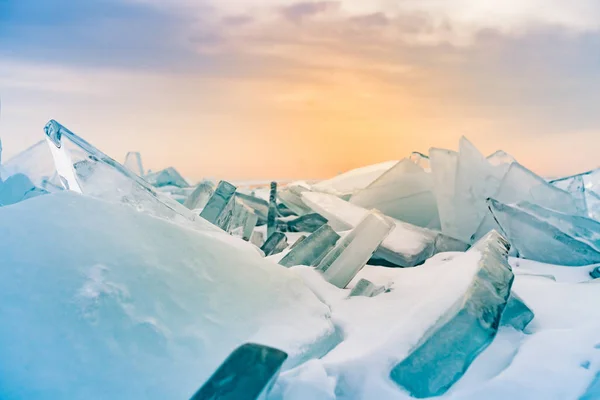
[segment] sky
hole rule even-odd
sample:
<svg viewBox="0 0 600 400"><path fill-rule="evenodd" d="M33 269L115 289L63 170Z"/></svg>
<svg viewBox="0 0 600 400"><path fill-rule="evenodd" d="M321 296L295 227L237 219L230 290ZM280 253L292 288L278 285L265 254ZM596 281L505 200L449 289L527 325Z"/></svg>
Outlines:
<svg viewBox="0 0 600 400"><path fill-rule="evenodd" d="M6 159L43 138L43 126L52 117L120 162L128 151L140 151L146 168L156 170L172 165L189 178L250 179L322 179L359 166L406 157L413 151L426 153L431 146L456 149L460 136L466 136L486 155L502 148L532 170L549 177L571 174L600 166L600 3L596 0L344 0L334 1L259 0L0 0L0 134Z"/></svg>

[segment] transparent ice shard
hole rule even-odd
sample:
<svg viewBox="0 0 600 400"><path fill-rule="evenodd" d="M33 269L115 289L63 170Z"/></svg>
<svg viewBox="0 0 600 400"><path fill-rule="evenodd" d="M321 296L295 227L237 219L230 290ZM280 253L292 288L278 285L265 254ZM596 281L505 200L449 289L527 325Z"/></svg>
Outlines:
<svg viewBox="0 0 600 400"><path fill-rule="evenodd" d="M139 152L128 152L125 158L124 166L142 178L145 174L142 162L141 155Z"/></svg>
<svg viewBox="0 0 600 400"><path fill-rule="evenodd" d="M427 172L431 172L430 160L428 156L423 154L419 152L413 152L410 157L410 161L422 168L423 170Z"/></svg>
<svg viewBox="0 0 600 400"><path fill-rule="evenodd" d="M293 249L305 240L308 237L305 235L301 235L290 247L290 252Z"/></svg>
<svg viewBox="0 0 600 400"><path fill-rule="evenodd" d="M572 177L571 179L565 179L554 181L549 182L559 188L571 194L574 199L578 204L578 208L583 211L584 214L587 214L587 205L585 189L585 183L582 175Z"/></svg>
<svg viewBox="0 0 600 400"><path fill-rule="evenodd" d="M203 230L214 230L210 225L177 202L159 193L147 182L56 121L52 120L45 126L46 140L51 151L59 181L64 189L81 193L107 201L128 204L140 211L162 218L190 225L193 228Z"/></svg>
<svg viewBox="0 0 600 400"><path fill-rule="evenodd" d="M254 212L253 210L248 210L248 214L244 222L243 227L242 236L243 240L248 241L251 239L253 233L258 221L258 217Z"/></svg>
<svg viewBox="0 0 600 400"><path fill-rule="evenodd" d="M148 173L144 178L147 181L152 185L158 188L168 186L172 186L182 188L186 188L190 186L188 182L184 179L174 167L169 167L160 171Z"/></svg>
<svg viewBox="0 0 600 400"><path fill-rule="evenodd" d="M237 187L226 181L220 181L214 193L200 214L202 218L226 231L227 231L233 215L235 194Z"/></svg>
<svg viewBox="0 0 600 400"><path fill-rule="evenodd" d="M513 292L512 291L501 318L500 325L509 325L513 327L517 330L523 331L528 324L532 321L535 316L533 312L523 301L520 297Z"/></svg>
<svg viewBox="0 0 600 400"><path fill-rule="evenodd" d="M506 204L511 204L523 202L527 202L567 214L578 215L582 215L583 212L578 205L576 200L568 193L550 184L540 177L517 162L513 162L510 166L508 171L504 177L496 193L491 197L500 202ZM470 241L475 241L487 234L491 230L498 229L491 214L487 213Z"/></svg>
<svg viewBox="0 0 600 400"><path fill-rule="evenodd" d="M350 293L349 297L359 296L370 297L374 297L382 293L387 289L383 286L379 286L365 279L360 279L358 283L354 286Z"/></svg>
<svg viewBox="0 0 600 400"><path fill-rule="evenodd" d="M5 206L17 203L40 195L47 194L48 192L35 186L27 176L20 173L18 173L11 176L3 182L0 182L0 206Z"/></svg>
<svg viewBox="0 0 600 400"><path fill-rule="evenodd" d="M271 236L277 229L277 214L278 216L277 207L277 201L276 203L277 195L277 182L271 182L270 187L269 204L267 220L267 236Z"/></svg>
<svg viewBox="0 0 600 400"><path fill-rule="evenodd" d="M63 187L58 178L57 173L52 154L45 139L43 139L25 150L6 161L3 165L2 178L4 180L13 175L19 173L27 176L36 187L44 189L50 192L62 191Z"/></svg>
<svg viewBox="0 0 600 400"><path fill-rule="evenodd" d="M316 213L312 213L310 214L306 214L286 222L288 232L307 232L311 233L316 231L320 228L327 223L327 219Z"/></svg>
<svg viewBox="0 0 600 400"><path fill-rule="evenodd" d="M492 231L480 241L474 245L470 252L476 251L480 253L477 272L464 295L427 332L415 347L411 354L392 369L390 376L392 380L409 391L413 397L422 398L442 395L464 374L474 360L492 341L496 335L502 314L509 297L514 276L507 260L509 244L498 232Z"/></svg>
<svg viewBox="0 0 600 400"><path fill-rule="evenodd" d="M285 234L281 232L276 232L269 236L268 238L262 246L261 249L264 252L265 256L269 256L277 254L285 250L288 246L287 242L287 238Z"/></svg>
<svg viewBox="0 0 600 400"><path fill-rule="evenodd" d="M516 159L514 157L502 150L498 150L492 154L487 157L487 161L494 166L502 166L508 170L509 166L514 162L516 162Z"/></svg>
<svg viewBox="0 0 600 400"><path fill-rule="evenodd" d="M600 221L600 169L596 169L576 175L558 179L551 181L550 183L572 194L576 199L578 201L585 204L586 212L589 217ZM581 198L583 192L583 200Z"/></svg>
<svg viewBox="0 0 600 400"><path fill-rule="evenodd" d="M264 233L260 231L255 230L251 235L250 240L250 242L256 246L256 247L261 248L265 242L264 235Z"/></svg>
<svg viewBox="0 0 600 400"><path fill-rule="evenodd" d="M242 193L238 191L236 194L236 198L241 201L246 205L253 209L255 213L259 218L259 223L266 224L268 216L269 203L266 201L258 197Z"/></svg>
<svg viewBox="0 0 600 400"><path fill-rule="evenodd" d="M340 237L329 225L325 225L300 242L296 242L290 252L278 263L283 266L288 267L300 265L313 266L319 261L333 248Z"/></svg>
<svg viewBox="0 0 600 400"><path fill-rule="evenodd" d="M543 209L539 206L523 203L516 205L507 205L493 199L489 199L488 204L493 217L516 251L517 255L524 258L552 264L568 266L582 266L600 262L600 252L597 247L598 241L592 239L598 236L598 232L595 221L585 220L589 223L585 226L582 220L578 225L577 220L570 216Z"/></svg>
<svg viewBox="0 0 600 400"><path fill-rule="evenodd" d="M191 210L204 208L208 202L210 198L214 193L214 185L211 181L205 180L198 184L191 194L188 196L184 202L184 206Z"/></svg>
<svg viewBox="0 0 600 400"><path fill-rule="evenodd" d="M392 168L386 172L366 188L360 191L351 197L350 202L368 209L376 208L386 215L421 227L427 227L439 219L438 214L436 198L433 192L433 177L407 158L399 162Z"/></svg>
<svg viewBox="0 0 600 400"><path fill-rule="evenodd" d="M278 192L278 197L281 202L289 209L299 216L303 216L304 215L312 212L310 208L302 202L302 193L310 190L309 185L301 184L290 184L283 189Z"/></svg>
<svg viewBox="0 0 600 400"><path fill-rule="evenodd" d="M488 211L486 200L497 192L501 182L506 172L505 168L493 166L477 149L474 145L463 136L460 140L453 202L454 210L451 217L446 219L447 223L444 233L468 243Z"/></svg>
<svg viewBox="0 0 600 400"><path fill-rule="evenodd" d="M458 160L458 153L450 150L433 148L429 150L429 155L434 185L434 193L436 198L440 223L442 232L447 234L454 231L453 227L455 207L454 208L455 185Z"/></svg>
<svg viewBox="0 0 600 400"><path fill-rule="evenodd" d="M340 288L345 288L348 284L364 266L382 242L395 227L394 223L386 218L386 217L375 209L367 214L361 222L349 233L338 241L334 248L322 259L317 268L328 282Z"/></svg>
<svg viewBox="0 0 600 400"><path fill-rule="evenodd" d="M211 399L228 400L256 400L265 399L269 391L288 355L283 351L262 345L247 343L234 350L231 354L200 389L192 396L190 400L207 400Z"/></svg>

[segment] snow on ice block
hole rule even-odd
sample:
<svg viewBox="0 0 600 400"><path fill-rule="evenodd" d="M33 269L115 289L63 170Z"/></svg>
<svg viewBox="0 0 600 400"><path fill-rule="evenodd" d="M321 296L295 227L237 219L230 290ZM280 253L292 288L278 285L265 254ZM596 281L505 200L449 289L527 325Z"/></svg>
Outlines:
<svg viewBox="0 0 600 400"><path fill-rule="evenodd" d="M139 152L128 152L125 158L124 166L142 178L145 174L142 162L141 155Z"/></svg>
<svg viewBox="0 0 600 400"><path fill-rule="evenodd" d="M184 206L191 210L204 208L208 202L210 198L214 193L214 184L210 181L204 181L200 182L184 201Z"/></svg>
<svg viewBox="0 0 600 400"><path fill-rule="evenodd" d="M317 270L322 273L324 278L332 284L340 288L345 288L365 265L382 242L396 226L382 214L375 210L368 213L358 224L352 231L339 240L333 249L325 255L317 267Z"/></svg>
<svg viewBox="0 0 600 400"><path fill-rule="evenodd" d="M419 227L388 217L387 218L395 223L396 227L386 238L376 252L375 257L382 259L392 266L405 267L419 265L436 253L435 241L442 233ZM328 224L338 232L353 229L368 214L368 210L343 200L335 196L323 193L309 192L304 192L302 199L306 204L311 206L314 211L320 214L328 220ZM464 251L466 245L456 240L446 240L443 247L444 251ZM439 244L442 248L442 239Z"/></svg>
<svg viewBox="0 0 600 400"><path fill-rule="evenodd" d="M142 212L183 224L195 229L214 229L211 225L174 200L165 195L157 192L153 186L89 143L54 120L52 120L45 126L46 140L51 152L61 185L66 189L112 202L127 204Z"/></svg>
<svg viewBox="0 0 600 400"><path fill-rule="evenodd" d="M525 202L518 205L507 205L493 199L488 199L488 206L493 216L505 235L520 257L551 264L569 266L579 266L588 265L600 262L600 252L598 248L600 235L600 223L581 217L565 215Z"/></svg>
<svg viewBox="0 0 600 400"><path fill-rule="evenodd" d="M329 316L329 311L293 272L264 260L254 246L219 231L190 229L135 211L130 207L64 191L39 197L0 209L0 253L2 257L0 268L0 398L71 399L94 398L127 399L186 399L197 390L234 348L248 341L280 349L290 354L285 369L308 359L321 356L337 343L338 337Z"/></svg>
<svg viewBox="0 0 600 400"><path fill-rule="evenodd" d="M535 316L532 310L524 303L522 299L513 292L512 291L503 313L500 324L503 325L509 325L520 331L524 330L527 325L532 321Z"/></svg>
<svg viewBox="0 0 600 400"><path fill-rule="evenodd" d="M350 203L369 209L375 208L388 216L422 227L429 227L439 219L436 200L433 190L433 180L430 174L426 173L422 168L408 159L403 159L364 189L358 192L350 198Z"/></svg>
<svg viewBox="0 0 600 400"><path fill-rule="evenodd" d="M287 267L300 265L313 266L318 262L333 248L340 237L329 225L323 225L322 227L299 243L294 243L293 247L290 251L278 264Z"/></svg>
<svg viewBox="0 0 600 400"><path fill-rule="evenodd" d="M492 231L474 246L469 252L477 252L481 255L472 281L465 293L428 331L415 347L408 357L395 366L389 375L392 380L409 391L412 396L419 398L442 395L464 374L474 360L492 341L496 335L502 314L508 300L514 276L508 263L509 244L499 233Z"/></svg>
<svg viewBox="0 0 600 400"><path fill-rule="evenodd" d="M9 177L6 181L2 182L0 180L0 206L5 206L17 203L40 195L47 194L48 192L42 189L37 188L25 174L18 173Z"/></svg>
<svg viewBox="0 0 600 400"><path fill-rule="evenodd" d="M357 283L352 289L349 296L351 297L360 296L369 297L373 297L386 291L385 286L378 286L371 282L365 279L360 279Z"/></svg>
<svg viewBox="0 0 600 400"><path fill-rule="evenodd" d="M224 230L227 230L233 214L235 192L236 192L237 187L225 181L220 181L214 193L210 198L208 202L200 214L201 217Z"/></svg>
<svg viewBox="0 0 600 400"><path fill-rule="evenodd" d="M312 186L313 190L326 193L332 194L346 199L351 197L355 193L367 187L383 174L398 163L398 161L389 161L358 168L345 172L330 179L319 182Z"/></svg>
<svg viewBox="0 0 600 400"><path fill-rule="evenodd" d="M277 349L271 348L266 346L249 343L238 347L223 363L211 377L194 395L190 400L206 400L210 399L229 400L255 400L266 395L279 373L281 367L287 358L287 354Z"/></svg>
<svg viewBox="0 0 600 400"><path fill-rule="evenodd" d="M280 232L276 232L269 236L265 242L262 246L261 249L266 256L271 256L280 253L288 247L287 237L284 233Z"/></svg>
<svg viewBox="0 0 600 400"><path fill-rule="evenodd" d="M160 187L171 186L182 188L186 188L190 186L189 184L180 174L174 167L169 167L159 171L150 173L144 176L144 179L154 186L160 188Z"/></svg>
<svg viewBox="0 0 600 400"><path fill-rule="evenodd" d="M312 214L307 214L288 221L286 223L288 232L307 232L311 233L316 231L320 228L327 223L327 220L319 214L315 213L310 213Z"/></svg>

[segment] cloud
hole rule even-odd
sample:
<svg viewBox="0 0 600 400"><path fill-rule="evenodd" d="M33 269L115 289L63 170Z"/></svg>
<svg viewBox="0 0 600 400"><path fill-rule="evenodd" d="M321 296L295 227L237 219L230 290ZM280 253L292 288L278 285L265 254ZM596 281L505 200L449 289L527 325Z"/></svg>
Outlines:
<svg viewBox="0 0 600 400"><path fill-rule="evenodd" d="M340 3L336 1L328 1L312 2L304 1L280 8L280 11L282 16L292 22L298 23L305 19L317 16L338 9Z"/></svg>

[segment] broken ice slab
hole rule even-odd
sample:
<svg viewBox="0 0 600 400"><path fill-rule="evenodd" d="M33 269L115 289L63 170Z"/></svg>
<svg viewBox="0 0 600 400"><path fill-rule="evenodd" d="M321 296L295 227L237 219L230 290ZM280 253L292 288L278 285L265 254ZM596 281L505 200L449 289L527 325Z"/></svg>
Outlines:
<svg viewBox="0 0 600 400"><path fill-rule="evenodd" d="M354 286L350 293L350 297L360 296L369 297L374 297L382 293L387 289L383 286L379 286L365 279L360 279L358 283Z"/></svg>
<svg viewBox="0 0 600 400"><path fill-rule="evenodd" d="M225 181L220 181L213 195L212 195L200 214L201 217L224 230L227 230L232 217L234 206L234 197L237 187Z"/></svg>
<svg viewBox="0 0 600 400"><path fill-rule="evenodd" d="M160 171L148 173L144 178L147 181L152 185L158 188L168 186L172 186L182 188L186 188L190 186L188 182L184 179L174 167L169 167Z"/></svg>
<svg viewBox="0 0 600 400"><path fill-rule="evenodd" d="M247 343L234 350L230 355L203 386L189 400L256 400L267 395L283 364L287 358L287 354L280 350L257 344Z"/></svg>
<svg viewBox="0 0 600 400"><path fill-rule="evenodd" d="M431 172L430 160L428 156L423 154L419 152L412 152L409 158L411 162L422 168L425 172Z"/></svg>
<svg viewBox="0 0 600 400"><path fill-rule="evenodd" d="M458 153L450 150L433 148L429 150L429 155L434 187L434 192L438 208L439 219L442 232L449 232L453 230L452 226L454 211L454 203L456 174L458 162Z"/></svg>
<svg viewBox="0 0 600 400"><path fill-rule="evenodd" d="M309 185L303 182L299 182L290 184L278 192L278 198L288 209L292 211L299 216L303 216L304 215L312 212L310 208L302 202L302 193L311 190Z"/></svg>
<svg viewBox="0 0 600 400"><path fill-rule="evenodd" d="M7 178L4 182L0 182L0 206L5 206L17 203L40 195L47 194L48 192L35 186L27 176L21 173L17 173Z"/></svg>
<svg viewBox="0 0 600 400"><path fill-rule="evenodd" d="M248 210L248 214L244 222L243 226L242 235L242 239L248 242L251 238L255 228L258 221L258 216L255 214L253 210Z"/></svg>
<svg viewBox="0 0 600 400"><path fill-rule="evenodd" d="M332 250L328 252L318 265L317 269L328 282L340 288L345 288L356 275L364 266L382 242L395 227L394 223L386 218L383 214L375 210L373 210L364 217L351 232L339 240Z"/></svg>
<svg viewBox="0 0 600 400"><path fill-rule="evenodd" d="M496 193L491 197L500 202L506 204L510 204L524 202L528 202L549 209L567 214L576 215L585 215L585 211L580 208L577 201L568 193L548 183L541 177L514 161L510 166L508 171L504 177ZM484 236L489 231L498 228L491 214L487 213L474 234L471 240L473 242Z"/></svg>
<svg viewBox="0 0 600 400"><path fill-rule="evenodd" d="M576 202L578 203L578 208L585 211L586 215L588 213L587 209L587 205L585 189L585 184L583 176L579 175L573 177L569 179L563 179L555 181L551 181L550 183L559 188L571 194Z"/></svg>
<svg viewBox="0 0 600 400"><path fill-rule="evenodd" d="M431 174L425 173L424 169L407 159L403 159L367 187L351 197L350 203L369 209L375 208L386 215L418 226L425 227L431 226L432 221L439 221L436 199L433 190L433 180Z"/></svg>
<svg viewBox="0 0 600 400"><path fill-rule="evenodd" d="M509 325L518 330L523 331L528 324L532 321L535 316L533 312L523 301L520 297L513 292L512 291L501 318L500 325L504 326Z"/></svg>
<svg viewBox="0 0 600 400"><path fill-rule="evenodd" d="M516 162L516 159L514 157L502 150L498 150L492 154L487 157L487 161L494 166L503 166L507 170L513 162Z"/></svg>
<svg viewBox="0 0 600 400"><path fill-rule="evenodd" d="M255 213L259 218L259 223L266 224L268 216L268 212L269 204L268 202L258 197L238 192L236 192L236 197L238 201L242 201L246 205L253 209Z"/></svg>
<svg viewBox="0 0 600 400"><path fill-rule="evenodd" d="M255 230L251 235L250 240L250 242L256 246L256 247L261 248L265 242L264 235L264 233L260 231Z"/></svg>
<svg viewBox="0 0 600 400"><path fill-rule="evenodd" d="M454 194L453 200L454 212L446 218L446 225L443 233L466 242L470 241L488 211L486 200L497 192L501 182L507 170L501 166L494 166L479 152L475 146L463 136L459 143L459 150L456 171Z"/></svg>
<svg viewBox="0 0 600 400"><path fill-rule="evenodd" d="M310 213L312 214L307 214L288 221L286 223L288 232L306 232L311 233L316 231L320 228L327 223L327 219L316 213Z"/></svg>
<svg viewBox="0 0 600 400"><path fill-rule="evenodd" d="M488 200L489 208L497 224L515 249L518 256L524 258L551 264L569 266L579 266L588 265L600 262L600 253L597 240L600 230L600 223L584 218L578 219L572 216L562 214L523 202L518 205L507 205L493 199Z"/></svg>
<svg viewBox="0 0 600 400"><path fill-rule="evenodd" d="M591 218L598 220L600 220L600 169L596 169L576 175L558 179L551 181L550 183L572 194L580 203L584 202L587 214ZM583 192L583 199L581 197Z"/></svg>
<svg viewBox="0 0 600 400"><path fill-rule="evenodd" d="M596 279L600 278L600 267L596 267L589 273L590 277L593 277L591 278Z"/></svg>
<svg viewBox="0 0 600 400"><path fill-rule="evenodd" d="M319 261L333 248L340 237L329 225L323 225L322 227L298 244L295 243L290 252L278 263L283 266L288 267L300 265L313 266Z"/></svg>
<svg viewBox="0 0 600 400"><path fill-rule="evenodd" d="M277 197L277 182L271 182L270 186L269 205L267 219L267 236L271 236L277 229L277 214L278 216L276 199Z"/></svg>
<svg viewBox="0 0 600 400"><path fill-rule="evenodd" d="M306 235L302 235L289 247L290 251L292 250L306 239L307 237Z"/></svg>
<svg viewBox="0 0 600 400"><path fill-rule="evenodd" d="M125 158L124 166L142 178L145 174L145 172L142 163L141 154L138 152L128 152Z"/></svg>
<svg viewBox="0 0 600 400"><path fill-rule="evenodd" d="M210 198L214 193L214 184L210 181L205 180L200 182L184 202L184 206L191 210L204 208L208 202Z"/></svg>
<svg viewBox="0 0 600 400"><path fill-rule="evenodd" d="M376 252L375 257L384 261L381 265L404 267L419 265L436 253L436 238L443 234L435 231L419 227L388 217L387 218L394 222L396 227L382 243ZM343 200L335 196L323 193L305 192L302 197L304 202L312 207L313 211L320 214L328 220L328 224L337 232L349 230L357 226L360 221L368 214L368 210ZM444 251L464 251L467 245L457 240L446 240L438 239L440 248Z"/></svg>
<svg viewBox="0 0 600 400"><path fill-rule="evenodd" d="M46 140L51 151L60 183L65 189L81 193L108 201L126 204L134 207L139 211L147 213L157 217L188 224L194 229L213 230L212 226L172 199L157 192L153 186L89 143L54 120L52 120L45 126Z"/></svg>
<svg viewBox="0 0 600 400"><path fill-rule="evenodd" d="M36 187L52 192L62 191L63 189L57 174L55 165L52 154L45 139L43 139L6 161L2 166L2 179L5 180L11 176L20 173L27 176Z"/></svg>
<svg viewBox="0 0 600 400"><path fill-rule="evenodd" d="M370 185L370 184L395 165L399 161L389 161L358 168L345 172L327 180L322 181L312 185L313 190L335 195L346 200L350 198L354 194Z"/></svg>
<svg viewBox="0 0 600 400"><path fill-rule="evenodd" d="M450 308L420 340L408 357L395 366L389 374L392 380L409 391L413 397L422 398L442 395L464 374L474 360L492 341L496 335L502 314L509 297L514 276L507 259L509 247L508 243L498 232L492 231L474 246L469 252L479 252L480 256L477 266L477 271L462 298Z"/></svg>
<svg viewBox="0 0 600 400"><path fill-rule="evenodd" d="M276 232L267 238L267 239L263 245L262 244L261 250L264 252L265 256L269 256L277 254L282 252L288 246L287 242L287 238L285 234L281 232Z"/></svg>

